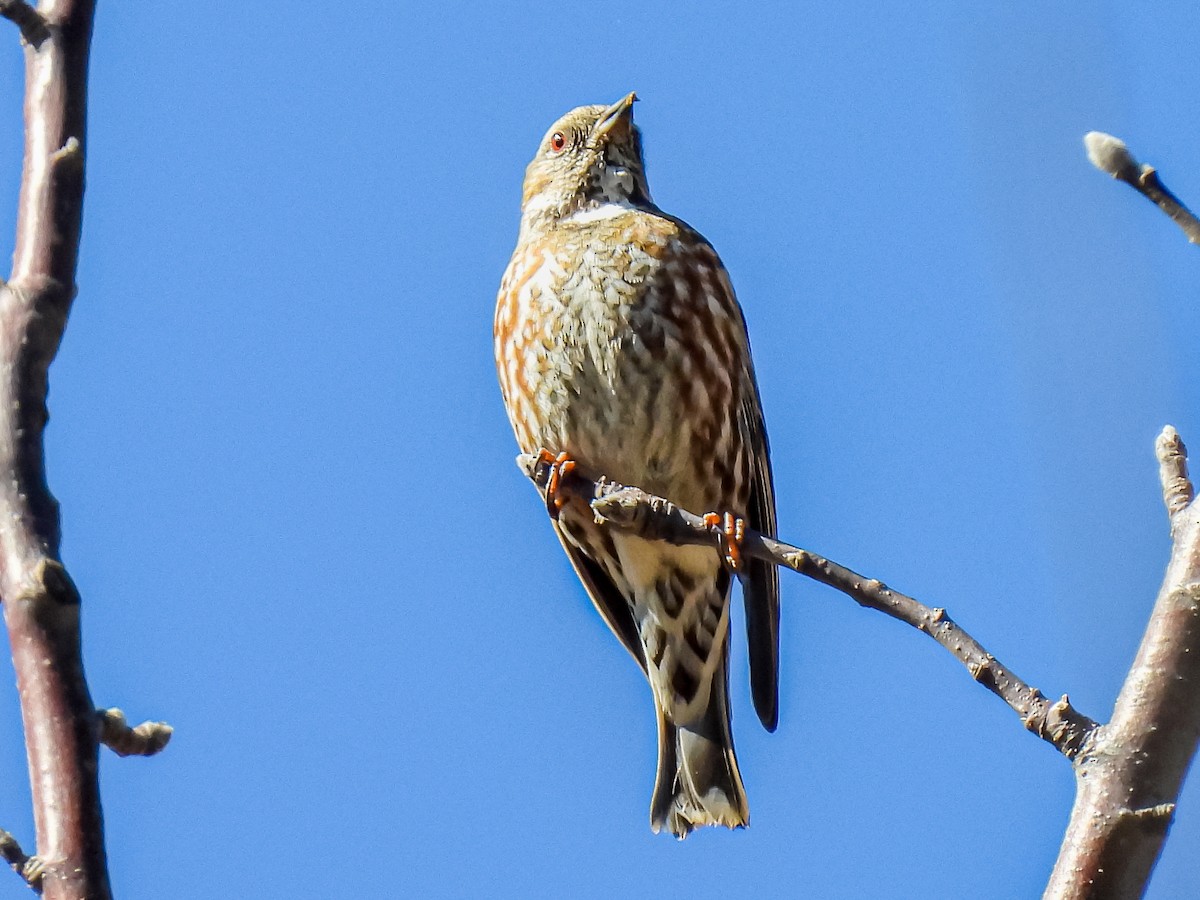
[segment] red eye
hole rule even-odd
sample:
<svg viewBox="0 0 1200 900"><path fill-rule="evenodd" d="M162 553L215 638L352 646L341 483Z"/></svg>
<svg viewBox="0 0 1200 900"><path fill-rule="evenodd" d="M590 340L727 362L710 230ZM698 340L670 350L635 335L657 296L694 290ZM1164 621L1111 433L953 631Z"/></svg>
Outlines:
<svg viewBox="0 0 1200 900"><path fill-rule="evenodd" d="M551 147L555 152L561 152L565 147L567 142L565 135L561 132L555 132L552 136L550 141Z"/></svg>

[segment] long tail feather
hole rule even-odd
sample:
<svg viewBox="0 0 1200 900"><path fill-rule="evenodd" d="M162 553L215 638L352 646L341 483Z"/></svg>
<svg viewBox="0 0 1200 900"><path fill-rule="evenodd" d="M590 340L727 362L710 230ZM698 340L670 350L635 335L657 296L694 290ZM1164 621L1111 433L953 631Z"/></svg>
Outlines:
<svg viewBox="0 0 1200 900"><path fill-rule="evenodd" d="M748 821L748 804L733 748L727 694L726 665L715 673L707 710L699 721L685 726L670 723L657 701L659 763L651 809L651 827L657 834L664 828L682 839L697 826L720 825L731 828L744 827Z"/></svg>

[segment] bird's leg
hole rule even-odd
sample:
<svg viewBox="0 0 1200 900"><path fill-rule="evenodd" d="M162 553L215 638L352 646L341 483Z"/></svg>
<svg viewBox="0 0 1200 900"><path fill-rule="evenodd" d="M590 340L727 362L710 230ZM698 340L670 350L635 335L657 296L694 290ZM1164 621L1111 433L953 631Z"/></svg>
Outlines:
<svg viewBox="0 0 1200 900"><path fill-rule="evenodd" d="M560 512L566 501L565 497L559 496L563 479L575 469L577 463L565 452L560 452L557 456L545 449L541 449L536 460L539 466L544 464L550 467L545 490L545 499L547 511L553 520L557 520Z"/></svg>
<svg viewBox="0 0 1200 900"><path fill-rule="evenodd" d="M724 552L724 561L729 570L735 574L740 572L743 565L742 560L741 543L744 538L745 530L745 522L743 518L736 516L730 512L721 513L711 512L704 515L703 520L706 525L717 531L720 536L722 548Z"/></svg>

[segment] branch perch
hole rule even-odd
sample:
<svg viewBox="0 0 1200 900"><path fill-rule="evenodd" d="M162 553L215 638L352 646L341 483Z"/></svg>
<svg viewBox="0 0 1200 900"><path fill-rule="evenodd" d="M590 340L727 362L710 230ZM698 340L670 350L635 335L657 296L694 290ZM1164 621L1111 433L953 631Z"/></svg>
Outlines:
<svg viewBox="0 0 1200 900"><path fill-rule="evenodd" d="M972 678L1000 698L1019 715L1024 726L1072 760L1079 753L1098 724L1072 707L1067 695L1054 702L1016 676L940 608L931 608L875 579L870 579L810 551L801 549L747 529L741 545L742 554L788 568L844 593L860 605L883 613L928 635L966 667ZM562 482L561 491L589 502L598 522L649 539L681 544L711 545L721 553L722 529L707 525L701 516L681 509L663 498L584 473L577 468ZM549 465L523 453L516 462L543 492L549 475Z"/></svg>
<svg viewBox="0 0 1200 900"><path fill-rule="evenodd" d="M1200 244L1200 221L1162 182L1155 167L1137 162L1124 142L1109 134L1093 131L1085 135L1084 142L1089 159L1096 168L1129 185L1153 202L1181 228L1192 244Z"/></svg>
<svg viewBox="0 0 1200 900"><path fill-rule="evenodd" d="M1071 818L1044 897L1054 900L1137 897L1143 893L1168 831L1182 783L1200 741L1200 508L1187 469L1186 450L1175 429L1166 426L1156 444L1163 501L1169 517L1173 547L1166 574L1140 647L1107 724L1098 724L1073 708L1066 696L1054 703L1013 674L939 608L932 608L814 553L747 530L741 554L783 566L839 590L863 606L874 609L926 633L962 663L976 680L1018 712L1024 726L1057 748L1075 767L1077 791ZM712 546L722 553L723 530L659 497L588 474L577 468L559 484L559 492L589 503L597 522L653 540ZM524 454L516 462L544 493L551 465Z"/></svg>

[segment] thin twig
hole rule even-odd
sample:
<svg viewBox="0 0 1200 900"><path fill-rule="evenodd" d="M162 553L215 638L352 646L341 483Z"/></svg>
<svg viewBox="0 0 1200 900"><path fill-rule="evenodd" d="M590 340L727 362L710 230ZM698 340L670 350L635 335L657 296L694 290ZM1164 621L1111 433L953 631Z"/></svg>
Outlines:
<svg viewBox="0 0 1200 900"><path fill-rule="evenodd" d="M741 545L742 554L790 569L836 589L866 608L874 609L926 633L964 665L975 680L1002 699L1020 716L1024 726L1070 758L1076 757L1098 724L1075 709L1065 695L1057 701L1048 700L1041 692L1022 681L939 608L930 608L876 580L867 578L821 556L746 529ZM563 481L561 490L590 503L598 521L620 530L635 533L644 538L682 544L710 545L721 550L723 535L719 527L708 526L702 517L681 509L665 499L599 478L592 478L577 468ZM524 472L544 491L550 467L532 456L522 455L516 460Z"/></svg>
<svg viewBox="0 0 1200 900"><path fill-rule="evenodd" d="M1089 159L1098 169L1129 185L1153 202L1181 228L1191 243L1200 244L1200 220L1164 185L1155 169L1151 166L1138 163L1124 142L1109 134L1093 131L1085 135L1084 141Z"/></svg>
<svg viewBox="0 0 1200 900"><path fill-rule="evenodd" d="M97 709L100 742L121 756L152 756L163 750L170 740L173 733L173 727L164 722L147 721L135 727L130 727L124 714L119 708Z"/></svg>
<svg viewBox="0 0 1200 900"><path fill-rule="evenodd" d="M1174 535L1177 516L1190 505L1194 498L1194 489L1189 477L1187 462L1186 449L1176 429L1168 424L1156 441L1156 453L1160 468L1160 481L1162 489L1164 505L1172 522L1172 534Z"/></svg>
<svg viewBox="0 0 1200 900"><path fill-rule="evenodd" d="M35 48L39 47L49 34L45 21L39 12L23 0L0 0L0 16L10 20L17 25L24 40Z"/></svg>
<svg viewBox="0 0 1200 900"><path fill-rule="evenodd" d="M41 893L42 880L44 865L38 857L26 855L15 837L7 831L0 829L0 855L17 874L21 876L35 892Z"/></svg>

